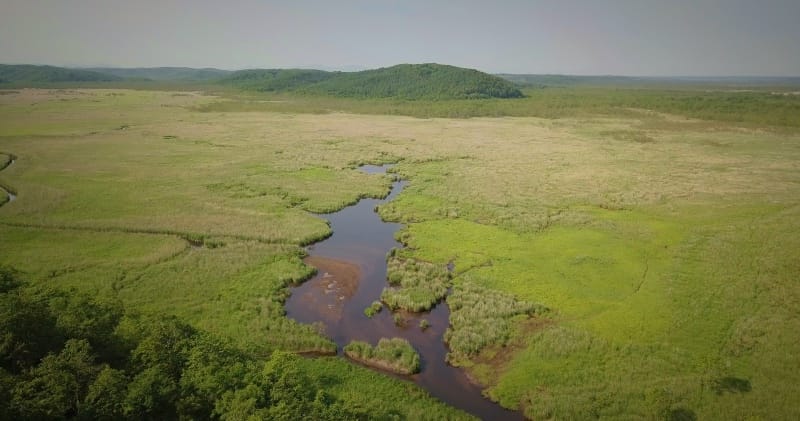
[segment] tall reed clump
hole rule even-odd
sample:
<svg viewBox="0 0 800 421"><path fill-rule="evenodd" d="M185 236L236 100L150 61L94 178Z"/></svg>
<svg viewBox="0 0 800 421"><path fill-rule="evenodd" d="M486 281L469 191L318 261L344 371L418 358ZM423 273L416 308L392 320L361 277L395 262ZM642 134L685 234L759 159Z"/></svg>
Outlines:
<svg viewBox="0 0 800 421"><path fill-rule="evenodd" d="M377 345L373 347L368 343L360 341L351 341L344 349L345 355L352 359L363 363L367 365L402 374L413 374L419 372L420 368L420 358L416 351L406 339L400 338L381 338Z"/></svg>
<svg viewBox="0 0 800 421"><path fill-rule="evenodd" d="M512 322L516 319L529 317L535 314L542 314L547 310L544 306L521 301L509 294L485 288L470 282L454 286L453 292L446 298L450 309L450 326L445 333L444 339L448 343L450 350L447 357L448 362L455 365L459 365L469 358L478 355L486 346L505 346L511 335Z"/></svg>
<svg viewBox="0 0 800 421"><path fill-rule="evenodd" d="M365 307L364 313L367 317L371 318L382 310L382 304L381 302L376 300L371 305L366 308Z"/></svg>
<svg viewBox="0 0 800 421"><path fill-rule="evenodd" d="M451 275L444 266L413 259L404 259L392 256L388 259L387 272L388 281L391 286L384 289L381 295L381 299L391 310L402 309L414 312L419 312L431 309L435 304L445 297L451 285Z"/></svg>

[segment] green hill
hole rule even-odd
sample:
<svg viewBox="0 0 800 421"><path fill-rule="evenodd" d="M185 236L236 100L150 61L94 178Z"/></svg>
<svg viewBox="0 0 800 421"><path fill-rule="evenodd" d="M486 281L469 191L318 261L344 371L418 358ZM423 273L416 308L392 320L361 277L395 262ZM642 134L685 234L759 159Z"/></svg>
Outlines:
<svg viewBox="0 0 800 421"><path fill-rule="evenodd" d="M319 70L301 69L249 69L234 72L220 81L223 83L233 85L244 89L264 91L288 91L315 84L333 77L336 73L328 72Z"/></svg>
<svg viewBox="0 0 800 421"><path fill-rule="evenodd" d="M27 65L4 65L0 64L0 83L9 84L28 84L49 83L72 82L109 82L122 80L121 77L88 70L73 69L51 66Z"/></svg>
<svg viewBox="0 0 800 421"><path fill-rule="evenodd" d="M92 71L127 79L142 79L156 81L206 81L220 79L232 73L231 71L209 68L166 67L155 67L153 68L93 68L85 69Z"/></svg>
<svg viewBox="0 0 800 421"><path fill-rule="evenodd" d="M475 70L437 64L403 64L390 67L356 72L327 72L315 70L249 70L236 72L222 81L246 89L266 91L296 91L305 93L357 98L445 99L510 98L522 97L522 92L512 83L501 78Z"/></svg>
<svg viewBox="0 0 800 421"><path fill-rule="evenodd" d="M349 73L340 73L335 77L309 88L310 91L338 96L371 98L378 97L396 97L406 99L454 99L477 98L513 98L522 96L522 92L509 82L497 77L475 70L437 64L403 64L385 68Z"/></svg>

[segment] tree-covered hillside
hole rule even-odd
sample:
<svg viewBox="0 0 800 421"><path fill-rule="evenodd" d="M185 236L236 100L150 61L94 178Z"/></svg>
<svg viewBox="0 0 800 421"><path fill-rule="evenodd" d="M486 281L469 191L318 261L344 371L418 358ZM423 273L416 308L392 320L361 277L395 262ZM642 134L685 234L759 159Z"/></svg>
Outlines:
<svg viewBox="0 0 800 421"><path fill-rule="evenodd" d="M51 66L25 65L4 65L0 64L0 83L11 84L28 84L45 83L68 82L109 82L122 80L121 77L88 70L73 69Z"/></svg>
<svg viewBox="0 0 800 421"><path fill-rule="evenodd" d="M337 73L308 69L251 69L245 70L237 71L225 78L220 82L230 85L249 90L268 91L288 91L315 84L333 77Z"/></svg>
<svg viewBox="0 0 800 421"><path fill-rule="evenodd" d="M246 89L265 91L297 91L305 93L357 98L445 99L510 98L523 97L522 92L511 83L501 78L475 70L437 64L403 64L390 67L356 72L326 72L314 70L249 70L236 72L222 82Z"/></svg>

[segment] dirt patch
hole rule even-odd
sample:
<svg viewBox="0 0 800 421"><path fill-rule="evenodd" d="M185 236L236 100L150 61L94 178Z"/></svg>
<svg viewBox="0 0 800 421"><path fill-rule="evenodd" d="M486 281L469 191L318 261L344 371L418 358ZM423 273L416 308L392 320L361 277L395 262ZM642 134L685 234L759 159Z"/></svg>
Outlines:
<svg viewBox="0 0 800 421"><path fill-rule="evenodd" d="M349 262L317 256L311 256L304 259L305 263L317 268L317 274L294 292L297 296L301 305L319 314L322 319L334 322L339 321L342 317L344 305L356 293L361 277L361 271L358 265Z"/></svg>

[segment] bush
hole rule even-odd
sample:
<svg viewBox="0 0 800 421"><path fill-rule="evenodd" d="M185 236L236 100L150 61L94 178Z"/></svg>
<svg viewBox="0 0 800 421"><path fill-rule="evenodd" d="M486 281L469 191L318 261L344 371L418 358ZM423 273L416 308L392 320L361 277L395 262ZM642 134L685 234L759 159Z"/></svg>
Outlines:
<svg viewBox="0 0 800 421"><path fill-rule="evenodd" d="M420 368L420 359L418 354L407 340L400 338L391 338L393 339L381 338L375 348L366 342L358 341L351 341L344 349L345 355L353 359L368 365L394 372L402 374L412 374L418 372Z"/></svg>
<svg viewBox="0 0 800 421"><path fill-rule="evenodd" d="M451 285L451 275L445 266L411 259L402 259L398 257L390 257L387 266L387 280L391 286L384 289L380 298L393 310L404 309L408 311L417 312L429 310L445 296Z"/></svg>
<svg viewBox="0 0 800 421"><path fill-rule="evenodd" d="M371 305L366 308L365 307L364 313L367 317L371 318L382 310L382 303L379 301L374 301Z"/></svg>

